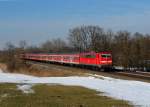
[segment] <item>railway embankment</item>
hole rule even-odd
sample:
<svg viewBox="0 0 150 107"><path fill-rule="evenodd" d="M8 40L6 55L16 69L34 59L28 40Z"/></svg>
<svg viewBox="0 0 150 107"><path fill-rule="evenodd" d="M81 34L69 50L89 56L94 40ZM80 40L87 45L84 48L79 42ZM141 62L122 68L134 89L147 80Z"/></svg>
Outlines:
<svg viewBox="0 0 150 107"><path fill-rule="evenodd" d="M33 61L28 62L27 60L27 63L25 67L21 67L18 69L13 71L13 73L18 73L30 75L41 77L59 77L76 76L88 76L88 74L93 74L100 75L104 76L109 77L120 79L129 80L135 80L139 81L150 82L150 75L146 73L142 73L142 74L138 72L113 72L115 71L111 72L101 72L98 70L93 70L85 68L81 68L68 66L53 64L37 62L31 62ZM4 70L3 71L9 72L9 70L7 70L7 66L4 64L0 64L0 68Z"/></svg>
<svg viewBox="0 0 150 107"><path fill-rule="evenodd" d="M6 64L0 64L0 69L1 69L5 72L18 73L30 75L41 77L60 77L75 76L86 76L86 72L88 71L82 69L74 68L63 66L50 64L34 63L27 63L26 66L21 67L18 69L17 69L12 72L8 69Z"/></svg>

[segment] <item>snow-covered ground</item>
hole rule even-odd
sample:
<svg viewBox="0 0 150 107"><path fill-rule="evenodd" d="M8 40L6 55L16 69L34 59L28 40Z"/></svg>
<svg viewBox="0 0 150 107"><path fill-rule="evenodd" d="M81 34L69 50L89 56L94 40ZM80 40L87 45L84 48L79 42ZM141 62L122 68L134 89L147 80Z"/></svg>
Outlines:
<svg viewBox="0 0 150 107"><path fill-rule="evenodd" d="M18 89L22 90L26 93L31 92L33 92L33 90L31 90L32 85L40 83L53 84L72 85L77 86L81 86L92 89L102 92L104 92L107 96L128 101L135 105L141 105L144 107L149 107L150 105L150 83L143 82L137 81L126 80L116 79L108 77L101 76L95 75L90 75L90 73L88 77L48 77L39 77L29 76L21 74L19 74L3 73L0 69L0 83L18 83ZM21 84L25 84L26 85L21 85Z"/></svg>

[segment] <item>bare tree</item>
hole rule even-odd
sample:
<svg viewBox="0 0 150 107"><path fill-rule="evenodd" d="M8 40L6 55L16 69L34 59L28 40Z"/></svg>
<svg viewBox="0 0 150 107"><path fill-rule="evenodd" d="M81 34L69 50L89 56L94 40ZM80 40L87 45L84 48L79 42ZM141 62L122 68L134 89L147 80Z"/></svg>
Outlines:
<svg viewBox="0 0 150 107"><path fill-rule="evenodd" d="M114 55L115 59L114 57L115 60L115 64L116 63L122 66L127 67L128 67L129 60L130 50L130 33L126 31L120 31L119 33L118 31L114 38L114 42L113 47L114 45L113 52L115 56Z"/></svg>
<svg viewBox="0 0 150 107"><path fill-rule="evenodd" d="M43 52L52 52L53 48L53 43L49 40L46 41L46 42L41 45L41 50L42 48Z"/></svg>
<svg viewBox="0 0 150 107"><path fill-rule="evenodd" d="M66 51L68 47L66 42L63 40L59 38L55 39L49 40L44 43L41 45L41 50L42 48L43 52L56 53L61 52L65 52Z"/></svg>
<svg viewBox="0 0 150 107"><path fill-rule="evenodd" d="M6 43L5 51L6 51L5 61L7 65L8 70L13 71L16 67L15 66L16 62L15 57L15 47L11 42L7 42L9 43Z"/></svg>
<svg viewBox="0 0 150 107"><path fill-rule="evenodd" d="M87 47L88 43L87 45L88 41L87 43L88 39L88 38L86 34L84 33L86 33L83 28L84 27L77 27L75 28L70 30L69 33L69 39L70 43L77 51L82 52L80 51L85 51L88 46Z"/></svg>
<svg viewBox="0 0 150 107"><path fill-rule="evenodd" d="M19 43L19 47L24 50L27 46L27 42L25 40L21 40Z"/></svg>
<svg viewBox="0 0 150 107"><path fill-rule="evenodd" d="M104 43L106 42L106 36L102 28L101 28L97 26L80 26L82 27L77 27L73 29L70 30L69 34L69 38L70 44L74 46L77 50L81 52L82 51L89 51L93 50L94 51L98 51L102 50L103 44Z"/></svg>

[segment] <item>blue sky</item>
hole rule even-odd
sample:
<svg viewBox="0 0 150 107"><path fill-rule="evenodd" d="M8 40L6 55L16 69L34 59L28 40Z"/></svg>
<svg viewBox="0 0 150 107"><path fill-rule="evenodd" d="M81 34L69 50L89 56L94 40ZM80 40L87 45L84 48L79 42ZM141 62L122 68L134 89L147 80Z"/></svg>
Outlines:
<svg viewBox="0 0 150 107"><path fill-rule="evenodd" d="M66 38L68 34L68 30L77 26L84 25L98 25L106 29L111 29L114 31L123 30L127 30L131 32L136 32L136 31L144 33L150 33L150 21L149 23L150 15L150 0L0 0L0 48L4 47L6 42L9 41L16 44L21 40L26 40L30 44L35 44L33 45L39 44L49 39L60 37L62 38Z"/></svg>

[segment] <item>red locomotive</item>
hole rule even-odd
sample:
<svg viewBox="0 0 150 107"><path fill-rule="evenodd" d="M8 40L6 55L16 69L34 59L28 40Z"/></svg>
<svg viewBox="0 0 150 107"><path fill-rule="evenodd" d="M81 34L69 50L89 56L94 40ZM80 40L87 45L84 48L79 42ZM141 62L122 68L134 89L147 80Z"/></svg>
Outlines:
<svg viewBox="0 0 150 107"><path fill-rule="evenodd" d="M22 58L26 60L41 61L52 62L66 64L80 65L84 65L97 67L101 68L102 67L108 67L112 66L112 56L110 52L98 52L100 53L92 52L88 52L90 53L86 53L70 54L33 54L29 53L25 54L22 54L21 57Z"/></svg>

